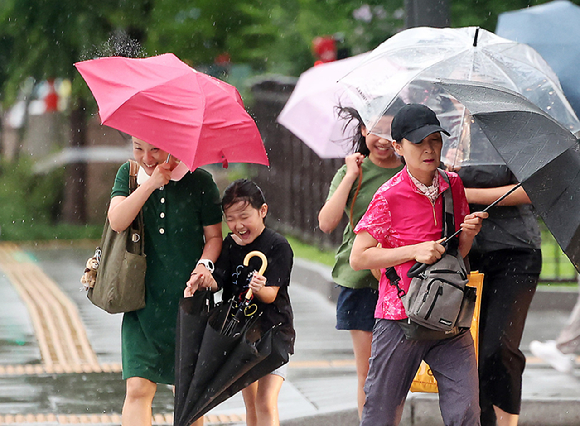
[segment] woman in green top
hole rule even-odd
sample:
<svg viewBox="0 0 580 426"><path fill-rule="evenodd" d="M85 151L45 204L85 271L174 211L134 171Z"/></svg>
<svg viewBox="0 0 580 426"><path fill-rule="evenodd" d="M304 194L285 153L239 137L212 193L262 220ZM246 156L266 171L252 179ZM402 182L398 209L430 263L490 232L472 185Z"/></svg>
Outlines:
<svg viewBox="0 0 580 426"><path fill-rule="evenodd" d="M122 325L122 351L123 377L126 381L126 396L122 413L122 425L151 425L151 405L158 383L174 384L175 333L178 304L191 273L211 276L213 265L221 250L222 236L219 192L210 174L200 168L190 173L185 166L163 151L141 140L133 138L133 151L135 159L140 167L137 177L138 188L129 195L129 162L122 165L117 174L112 193L108 216L112 229L119 231L126 229L142 209L144 218L145 252L147 256L146 289L146 307L140 310L124 314Z"/></svg>
<svg viewBox="0 0 580 426"><path fill-rule="evenodd" d="M318 215L320 229L326 233L332 232L339 224L345 211L350 220L343 232L343 241L338 250L332 276L341 289L337 304L337 330L350 330L352 339L358 380L357 394L359 418L365 401L364 385L368 371L371 351L372 330L374 323L374 312L378 295L377 289L378 281L369 270L355 271L350 267L349 258L355 236L353 229L365 212L376 190L401 169L401 163L395 154L390 139L390 124L392 116L385 115L381 119L378 127L382 128L381 135L368 132L358 112L353 108L341 107L339 116L346 120L345 129L354 119L358 124L353 140L354 154L345 157L345 164L337 172L332 181L327 200Z"/></svg>

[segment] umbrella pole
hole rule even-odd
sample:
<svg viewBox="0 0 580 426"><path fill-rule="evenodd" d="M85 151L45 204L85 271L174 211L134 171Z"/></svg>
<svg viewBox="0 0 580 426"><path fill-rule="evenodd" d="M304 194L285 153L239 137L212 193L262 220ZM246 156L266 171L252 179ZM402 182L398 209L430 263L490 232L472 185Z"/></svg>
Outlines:
<svg viewBox="0 0 580 426"><path fill-rule="evenodd" d="M420 262L416 262L411 268L408 273L408 277L414 277L424 272L428 265ZM519 183L516 185L491 204L484 209L483 212L487 212L490 208L496 205L520 187L522 186L522 183ZM448 237L440 244L446 247L449 241L460 233L463 229L458 229L455 233Z"/></svg>
<svg viewBox="0 0 580 426"><path fill-rule="evenodd" d="M484 209L483 212L486 212L491 208L495 206L511 194L520 187L522 186L522 183L519 183L516 185L491 204ZM444 245L450 240L461 232L461 228L449 237L444 240L441 244Z"/></svg>

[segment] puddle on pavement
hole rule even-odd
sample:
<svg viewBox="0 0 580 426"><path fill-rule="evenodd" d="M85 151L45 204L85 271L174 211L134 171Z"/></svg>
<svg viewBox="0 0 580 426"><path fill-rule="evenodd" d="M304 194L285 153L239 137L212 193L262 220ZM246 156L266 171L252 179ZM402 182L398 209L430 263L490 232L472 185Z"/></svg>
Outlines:
<svg viewBox="0 0 580 426"><path fill-rule="evenodd" d="M108 373L104 374L77 374L0 377L0 414L37 414L44 413L67 414L105 414L120 413L123 405L125 385L119 374ZM159 385L153 404L153 413L167 413L173 411L173 394L171 388L165 385Z"/></svg>

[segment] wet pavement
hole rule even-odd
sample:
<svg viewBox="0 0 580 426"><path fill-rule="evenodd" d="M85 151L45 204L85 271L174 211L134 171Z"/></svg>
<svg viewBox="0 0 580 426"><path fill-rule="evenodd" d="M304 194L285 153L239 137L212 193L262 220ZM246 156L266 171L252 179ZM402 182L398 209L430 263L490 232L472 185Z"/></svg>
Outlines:
<svg viewBox="0 0 580 426"><path fill-rule="evenodd" d="M79 281L86 258L93 254L94 242L52 245L24 245L0 244L0 424L119 424L125 386L120 373L120 331L121 315L110 315L93 306L87 299ZM280 417L283 425L357 425L356 402L356 375L349 333L334 330L334 295L329 268L297 258L290 289L297 331L296 354L291 358L287 380L283 385L279 400ZM523 387L524 399L520 425L580 425L580 369L572 376L559 373L529 355L530 340L555 338L577 296L572 292L538 294L529 316L521 348L528 358ZM401 425L441 425L436 395L410 394ZM206 424L243 424L244 409L241 397L236 395L206 415ZM154 425L172 424L173 397L170 386L160 386L153 405Z"/></svg>

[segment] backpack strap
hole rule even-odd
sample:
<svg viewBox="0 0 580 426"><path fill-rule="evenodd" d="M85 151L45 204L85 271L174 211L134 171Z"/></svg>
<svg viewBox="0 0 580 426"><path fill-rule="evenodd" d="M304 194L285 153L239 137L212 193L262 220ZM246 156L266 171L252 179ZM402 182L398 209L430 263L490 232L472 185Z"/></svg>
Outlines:
<svg viewBox="0 0 580 426"><path fill-rule="evenodd" d="M455 232L454 209L453 199L450 181L448 176L445 171L438 169L438 170L442 177L449 186L446 190L442 192L443 223L442 230L442 238L447 238ZM456 237L447 242L447 248L449 252L456 253L458 249L459 241L458 237Z"/></svg>

